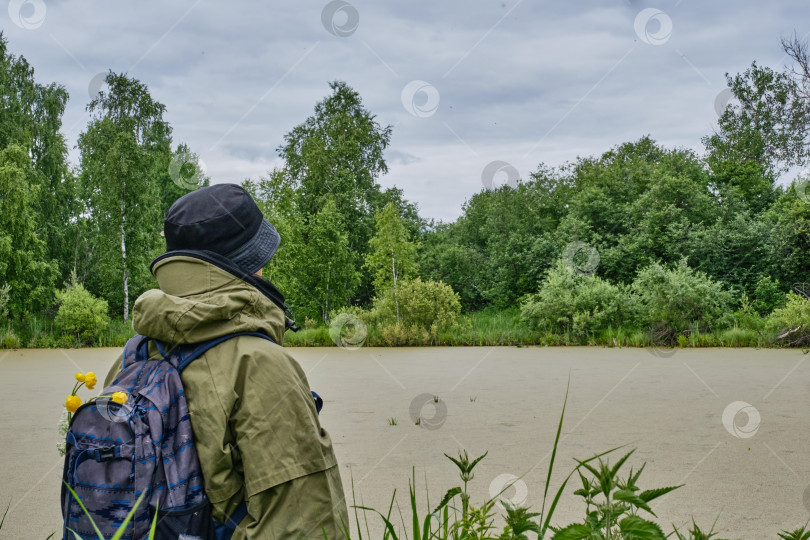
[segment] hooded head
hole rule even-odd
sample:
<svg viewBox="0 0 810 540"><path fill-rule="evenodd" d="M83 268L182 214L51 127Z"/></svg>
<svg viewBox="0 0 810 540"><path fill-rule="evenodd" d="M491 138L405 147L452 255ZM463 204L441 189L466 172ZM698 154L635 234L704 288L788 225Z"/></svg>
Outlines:
<svg viewBox="0 0 810 540"><path fill-rule="evenodd" d="M164 224L164 229L167 251L188 250L208 250L223 256L247 274L254 274L268 263L280 245L280 236L274 227L265 219L249 193L236 184L218 184L198 189L179 198L168 210Z"/></svg>

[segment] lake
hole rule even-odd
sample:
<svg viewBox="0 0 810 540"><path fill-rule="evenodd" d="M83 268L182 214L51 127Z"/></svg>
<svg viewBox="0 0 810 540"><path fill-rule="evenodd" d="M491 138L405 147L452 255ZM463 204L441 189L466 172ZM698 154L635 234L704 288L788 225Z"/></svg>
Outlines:
<svg viewBox="0 0 810 540"><path fill-rule="evenodd" d="M641 489L686 484L653 506L665 533L690 522L693 515L700 526L708 528L715 519L722 537L774 538L780 529L801 527L810 515L810 364L801 350L709 349L666 350L574 347L473 347L465 348L363 348L353 351L332 348L289 348L307 372L310 384L326 401L320 419L333 438L347 495L353 479L358 501L385 511L395 487L407 523L408 483L414 467L423 510L426 474L431 504L435 506L447 488L460 484L454 466L444 456L465 448L474 456L490 452L477 468L470 488L473 503L479 503L511 478L523 475L522 480L502 495L539 511L553 441L569 378L568 406L551 487L555 491L575 461L622 444L638 449L627 465L648 464L638 483ZM0 350L0 422L3 428L0 506L12 505L1 535L5 538L44 538L60 526L59 494L62 460L56 452L56 425L76 371L95 371L102 381L119 349ZM584 503L570 493L580 484L574 477L552 523L562 525L584 517ZM381 530L378 518L369 515L372 532ZM93 394L82 389L83 399Z"/></svg>

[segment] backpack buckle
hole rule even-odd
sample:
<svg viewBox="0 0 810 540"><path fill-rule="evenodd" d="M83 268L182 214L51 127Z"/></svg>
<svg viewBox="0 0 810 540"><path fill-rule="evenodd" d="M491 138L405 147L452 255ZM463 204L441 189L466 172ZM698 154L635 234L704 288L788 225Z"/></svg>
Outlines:
<svg viewBox="0 0 810 540"><path fill-rule="evenodd" d="M116 447L105 447L100 449L96 450L96 455L95 457L97 462L102 462L111 460L117 457L116 454L118 454Z"/></svg>

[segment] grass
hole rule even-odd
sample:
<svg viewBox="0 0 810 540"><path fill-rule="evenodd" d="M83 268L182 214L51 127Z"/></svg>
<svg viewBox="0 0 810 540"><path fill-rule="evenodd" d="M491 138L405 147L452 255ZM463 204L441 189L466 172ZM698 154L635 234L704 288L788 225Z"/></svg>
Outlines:
<svg viewBox="0 0 810 540"><path fill-rule="evenodd" d="M532 329L520 319L518 311L514 309L499 311L487 310L461 315L455 328L440 331L435 338L415 336L408 344L419 346L590 346L643 348L657 346L680 348L701 347L777 347L781 346L759 330L739 326L707 332L692 332L679 336L675 343L667 344L655 343L648 331L633 327L612 328L582 337L576 337L570 334L556 334ZM328 327L322 324L295 332L289 331L285 334L285 346L336 346L329 334ZM364 346L388 346L377 327L370 324Z"/></svg>
<svg viewBox="0 0 810 540"><path fill-rule="evenodd" d="M572 346L639 347L662 346L652 342L649 332L636 328L613 328L579 338L566 334L555 334L531 329L520 317L517 308L499 311L487 310L461 315L454 328L441 331L433 338L427 335L415 336L407 344L419 346ZM23 320L11 322L0 328L0 349L35 348L120 347L135 333L129 321L113 320L105 331L92 343L82 343L70 336L61 335L52 318L41 316L31 316ZM757 329L736 326L710 332L693 332L679 336L676 343L667 345L680 348L701 347L777 347L781 346ZM332 347L336 345L330 336L328 326L308 321L307 327L297 332L286 331L284 345L292 347ZM370 325L364 346L388 346L377 325Z"/></svg>
<svg viewBox="0 0 810 540"><path fill-rule="evenodd" d="M70 335L63 335L52 319L44 316L30 316L22 320L9 322L5 328L0 327L0 348L12 349L21 348L66 348L95 347L122 347L128 339L135 335L131 322L125 323L121 320L112 320L107 329L92 343L84 343Z"/></svg>

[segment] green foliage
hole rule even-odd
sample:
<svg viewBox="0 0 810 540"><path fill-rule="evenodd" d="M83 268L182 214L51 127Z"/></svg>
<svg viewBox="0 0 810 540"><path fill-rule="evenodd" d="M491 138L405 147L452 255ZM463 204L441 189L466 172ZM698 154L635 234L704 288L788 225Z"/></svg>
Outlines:
<svg viewBox="0 0 810 540"><path fill-rule="evenodd" d="M56 295L59 306L55 321L63 333L74 337L84 343L95 343L110 324L110 320L108 316L108 305L106 301L95 297L80 284L72 282L68 287L60 291Z"/></svg>
<svg viewBox="0 0 810 540"><path fill-rule="evenodd" d="M403 208L410 206L402 200L400 192L383 193L375 180L388 171L383 154L391 138L392 126L381 126L365 107L359 94L343 81L330 82L331 94L315 105L314 113L284 136L285 143L277 149L285 162L284 174L295 196L295 210L301 222L306 223L320 212L329 201L333 202L345 225L349 249L363 259L374 231L374 212L381 209L389 202L395 202ZM371 295L369 274L361 274L360 300L369 300Z"/></svg>
<svg viewBox="0 0 810 540"><path fill-rule="evenodd" d="M772 178L791 166L805 163L810 156L807 141L810 118L810 100L803 96L800 87L789 72L777 72L767 67L761 67L754 62L745 72L732 76L727 76L727 82L739 104L728 106L719 120L719 131L703 140L713 161L730 161L739 163L752 162L760 164ZM742 191L751 197L770 187L761 184L753 186L741 184Z"/></svg>
<svg viewBox="0 0 810 540"><path fill-rule="evenodd" d="M766 328L776 336L777 341L792 346L805 346L810 344L810 301L790 291L787 296L786 305L773 311L767 319Z"/></svg>
<svg viewBox="0 0 810 540"><path fill-rule="evenodd" d="M684 534L682 534L673 524L673 531L678 540L710 540L719 534L714 531L714 523L708 532L704 532L693 520L691 529ZM722 540L721 538L716 540Z"/></svg>
<svg viewBox="0 0 810 540"><path fill-rule="evenodd" d="M810 530L808 530L808 524L810 524L809 520L803 527L795 529L791 531L784 530L778 533L779 538L783 540L806 540L810 539Z"/></svg>
<svg viewBox="0 0 810 540"><path fill-rule="evenodd" d="M782 290L779 284L769 276L764 276L757 281L753 295L753 300L751 306L755 311L761 315L765 315L775 310L776 308L784 306L786 301L786 295Z"/></svg>
<svg viewBox="0 0 810 540"><path fill-rule="evenodd" d="M2 345L2 348L11 349L15 349L21 347L22 344L20 340L13 330L9 329L2 332L0 341L0 345Z"/></svg>
<svg viewBox="0 0 810 540"><path fill-rule="evenodd" d="M170 155L171 129L163 118L165 106L153 99L145 85L126 76L110 72L105 79L110 91L99 93L88 106L92 119L86 129L79 137L78 145L81 153L81 182L84 213L82 224L88 237L79 271L90 289L109 300L114 307L121 310L125 322L129 317L130 287L136 295L153 284L148 263L165 247L159 233L162 229L161 202L162 187L153 179L157 177L170 182L168 171Z"/></svg>
<svg viewBox="0 0 810 540"><path fill-rule="evenodd" d="M559 334L571 333L574 337L580 337L612 327L616 328L629 324L633 318L633 301L625 287L613 285L597 276L587 276L579 275L565 266L561 261L556 266L549 270L537 293L526 298L521 306L522 317L535 328Z"/></svg>
<svg viewBox="0 0 810 540"><path fill-rule="evenodd" d="M426 222L398 188L382 189L377 181L388 171L384 156L391 140L392 126L381 125L354 89L337 80L309 117L290 131L278 149L284 164L264 178L243 183L282 236L282 245L263 273L284 292L299 318L326 321L337 305L358 307L369 325L368 344L593 344L645 346L660 339L685 346L771 343L769 338L796 327L774 330L780 321L767 315L785 304L783 292L810 276L810 206L804 181L783 188L773 184L778 172L809 161L810 73L807 45L794 36L781 44L795 65L780 72L756 65L728 80L736 100L720 118L718 132L706 138L706 156L678 148L665 148L648 137L617 145L600 155L580 158L553 169L542 164L515 186L473 193L453 223ZM87 106L92 118L79 139L80 167L75 173L68 168L65 138L59 131L68 93L60 85L39 83L26 59L10 54L5 37L0 36L0 91L4 115L0 130L0 280L0 305L7 291L8 342L31 346L77 345L68 337L54 335L52 304L55 286L75 268L83 287L108 303L124 319L100 335L99 343L116 343L126 336L129 300L155 284L147 264L164 249L160 231L163 214L179 195L209 182L195 153L184 143L174 149L164 107L140 81L110 71L106 79L108 91L98 93ZM444 282L468 315L447 324L431 302L410 298L410 313L402 315L400 282L420 277L423 283ZM582 241L599 251L600 261L595 279L556 274L556 260L571 241ZM313 345L332 343L323 327L312 324L290 343ZM686 257L696 274L660 271ZM781 344L801 343L796 340L782 336Z"/></svg>
<svg viewBox="0 0 810 540"><path fill-rule="evenodd" d="M119 540L123 535L127 533L129 523L133 518L139 506L143 503L146 493L143 493L136 501L132 508L122 521L120 526L114 535L109 540ZM97 535L99 540L104 540L104 537L93 520L90 514L79 497L69 485L65 482L65 486L77 502L82 510L90 519L92 525ZM156 505L154 514L148 535L145 540L154 540L158 517L158 509ZM70 528L68 528L76 540L81 540L81 536Z"/></svg>
<svg viewBox="0 0 810 540"><path fill-rule="evenodd" d="M396 290L390 289L376 299L371 315L372 319L376 321L382 326L394 325L398 323L406 327L414 326L419 329L428 330L434 333L453 324L456 320L461 310L460 302L457 294L447 285L441 282L433 281L425 281L418 278L401 282ZM399 306L399 317L397 317L397 301Z"/></svg>
<svg viewBox="0 0 810 540"><path fill-rule="evenodd" d="M0 286L0 321L4 321L8 316L8 308L10 292L10 286L7 284L3 284L5 285Z"/></svg>
<svg viewBox="0 0 810 540"><path fill-rule="evenodd" d="M53 285L56 279L58 270L56 262L48 258L46 245L37 233L38 226L35 205L41 191L40 187L33 177L35 173L28 152L19 144L12 144L0 150L0 283L8 286L6 306L12 317L16 318L45 308L53 298Z"/></svg>
<svg viewBox="0 0 810 540"><path fill-rule="evenodd" d="M638 294L640 318L647 327L656 331L664 340L672 340L676 335L697 330L704 331L723 326L729 318L725 316L729 313L732 302L732 294L723 288L723 284L712 280L703 273L690 268L685 259L670 269L656 262L640 271L632 286L633 291Z"/></svg>
<svg viewBox="0 0 810 540"><path fill-rule="evenodd" d="M292 289L295 300L291 301L291 305L296 308L300 307L299 313L311 316L316 316L325 322L329 320L329 315L335 307L347 305L353 297L359 283L360 277L355 265L357 256L350 248L348 232L334 200L329 199L322 208L310 221L306 231L306 239L304 243L294 247L297 251L293 259L298 271L293 276Z"/></svg>
<svg viewBox="0 0 810 540"><path fill-rule="evenodd" d="M643 464L635 473L632 468L624 479L619 476L619 472L628 459L633 454L634 450L624 455L613 465L599 458L598 464L593 465L583 462L579 462L582 468L578 472L582 487L573 493L583 499L586 505L586 518L583 523L570 525L557 530L553 538L559 540L589 538L597 537L605 539L638 538L661 540L666 538L658 525L641 517L640 512L656 516L648 503L682 486L675 486L641 491L637 484L639 478L644 468Z"/></svg>
<svg viewBox="0 0 810 540"><path fill-rule="evenodd" d="M58 264L58 280L65 279L73 262L73 251L77 230L75 222L79 207L76 199L74 175L69 171L67 144L61 130L62 118L69 95L63 86L55 83L43 84L36 81L34 69L22 56L16 57L9 52L7 40L0 31L0 102L2 106L2 121L0 125L0 150L16 145L22 148L30 163L25 172L26 182L31 190L36 194L35 198L26 202L26 210L35 216L35 229L37 237L44 243L45 259ZM8 191L0 186L0 198L8 195ZM0 237L4 228L0 223Z"/></svg>
<svg viewBox="0 0 810 540"><path fill-rule="evenodd" d="M364 266L371 271L375 291L378 295L390 288L396 289L400 281L414 276L416 269L415 261L417 245L410 241L398 208L392 203L388 203L383 209L375 214L375 228L376 232L369 242L370 250L366 256Z"/></svg>
<svg viewBox="0 0 810 540"><path fill-rule="evenodd" d="M158 183L161 188L161 199L160 212L163 217L177 199L188 193L201 187L210 185L210 179L207 175L197 154L192 151L186 144L181 143L172 154L165 173L160 175L160 179ZM160 158L161 164L166 159L165 153L161 153ZM155 166L159 170L160 164Z"/></svg>

